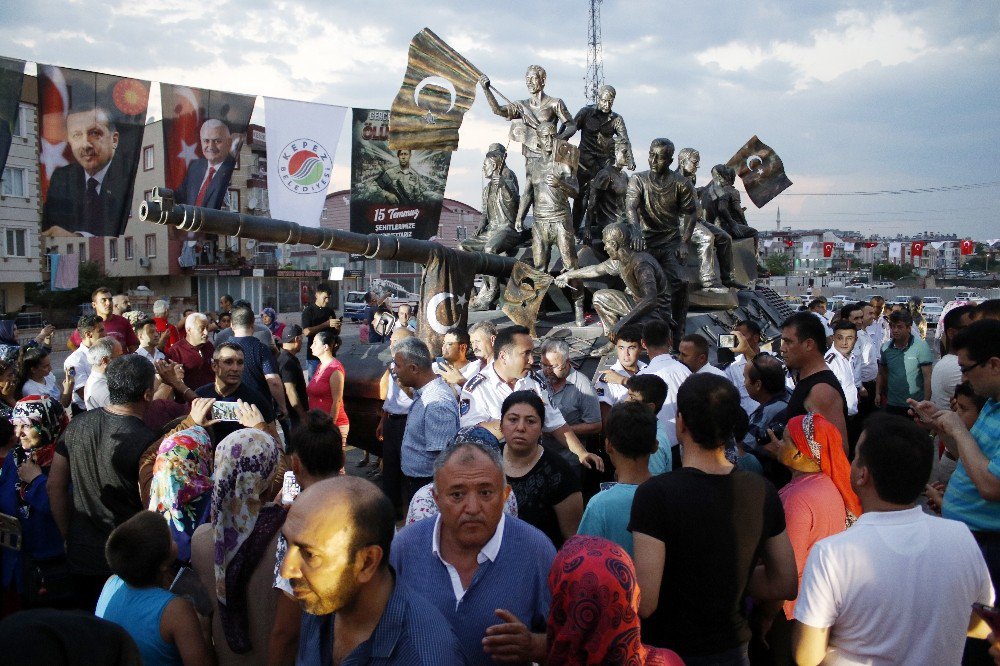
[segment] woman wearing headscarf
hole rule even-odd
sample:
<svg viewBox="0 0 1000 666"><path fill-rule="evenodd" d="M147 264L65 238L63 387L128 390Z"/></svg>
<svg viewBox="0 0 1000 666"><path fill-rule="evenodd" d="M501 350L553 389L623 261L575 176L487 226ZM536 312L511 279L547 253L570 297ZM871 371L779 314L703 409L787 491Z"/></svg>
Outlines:
<svg viewBox="0 0 1000 666"><path fill-rule="evenodd" d="M23 605L30 600L33 605L45 605L44 600L36 595L39 590L26 590L24 576L25 565L33 562L41 566L57 561L64 556L63 539L52 516L46 487L46 483L57 441L68 422L68 417L63 407L49 396L27 396L16 403L11 417L18 443L7 456L0 470L0 513L16 519L21 531L21 551L2 548L2 584L4 596L4 608L11 608L18 600Z"/></svg>
<svg viewBox="0 0 1000 666"><path fill-rule="evenodd" d="M278 321L276 311L272 308L266 307L261 310L262 324L269 329L274 337L280 340L285 327L284 323Z"/></svg>
<svg viewBox="0 0 1000 666"><path fill-rule="evenodd" d="M552 598L547 625L548 663L572 666L624 665L647 666L682 666L683 662L675 652L642 644L640 640L640 620L638 612L640 595L633 561L625 550L613 542L600 537L577 535L567 540L556 556L550 569L548 580Z"/></svg>
<svg viewBox="0 0 1000 666"><path fill-rule="evenodd" d="M55 327L49 324L43 327L33 340L28 341L25 345L21 345L18 339L16 324L14 320L0 320L0 359L12 365L17 365L22 348L42 347L51 352L50 343Z"/></svg>
<svg viewBox="0 0 1000 666"><path fill-rule="evenodd" d="M220 665L266 664L268 639L274 618L275 598L271 590L278 537L286 513L281 507L261 498L272 495L271 482L278 466L279 449L275 439L265 431L255 428L242 428L223 439L216 448L211 507L212 523L199 526L191 540L192 565L213 602L212 636Z"/></svg>
<svg viewBox="0 0 1000 666"><path fill-rule="evenodd" d="M178 549L178 559L187 562L191 557L190 539L197 527L208 521L211 507L212 469L213 458L210 435L202 426L195 426L164 438L157 451L150 490L149 510L159 513L165 518Z"/></svg>
<svg viewBox="0 0 1000 666"><path fill-rule="evenodd" d="M850 484L850 463L845 454L839 430L821 415L810 412L791 419L786 426L778 455L779 461L790 470L793 479L778 491L786 516L786 530L792 543L800 585L805 563L813 545L819 540L841 532L852 524L862 513L861 504ZM766 639L773 661L777 664L792 664L791 635L795 603L787 600L771 626Z"/></svg>

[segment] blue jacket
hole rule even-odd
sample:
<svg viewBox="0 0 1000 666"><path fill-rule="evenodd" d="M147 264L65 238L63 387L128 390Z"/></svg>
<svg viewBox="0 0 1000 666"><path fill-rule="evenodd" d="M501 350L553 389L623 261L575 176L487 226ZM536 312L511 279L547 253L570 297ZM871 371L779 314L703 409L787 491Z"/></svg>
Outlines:
<svg viewBox="0 0 1000 666"><path fill-rule="evenodd" d="M19 513L15 485L18 479L13 452L7 455L0 470L0 513L18 517L22 531L22 551L36 559L47 559L64 555L64 542L52 516L46 488L47 470L32 481L26 493L25 501L29 509L27 519ZM5 588L14 583L18 591L23 591L21 553L0 547L2 555L2 584Z"/></svg>

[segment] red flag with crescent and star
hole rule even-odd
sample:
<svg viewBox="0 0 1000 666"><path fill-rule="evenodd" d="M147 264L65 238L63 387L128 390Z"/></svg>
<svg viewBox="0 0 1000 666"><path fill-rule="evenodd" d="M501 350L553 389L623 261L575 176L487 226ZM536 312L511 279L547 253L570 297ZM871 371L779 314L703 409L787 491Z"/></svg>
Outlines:
<svg viewBox="0 0 1000 666"><path fill-rule="evenodd" d="M972 240L966 239L960 242L960 251L961 255L970 255L974 254L975 244Z"/></svg>
<svg viewBox="0 0 1000 666"><path fill-rule="evenodd" d="M872 249L878 246L878 242L865 242L863 246L867 249Z"/></svg>
<svg viewBox="0 0 1000 666"><path fill-rule="evenodd" d="M833 255L834 247L834 243L830 242L823 242L823 258L831 258Z"/></svg>
<svg viewBox="0 0 1000 666"><path fill-rule="evenodd" d="M918 257L922 256L923 250L925 243L922 241L915 241L911 243L911 257Z"/></svg>
<svg viewBox="0 0 1000 666"><path fill-rule="evenodd" d="M792 248L794 245L794 241L790 239L786 239L785 238L784 243L787 248Z"/></svg>

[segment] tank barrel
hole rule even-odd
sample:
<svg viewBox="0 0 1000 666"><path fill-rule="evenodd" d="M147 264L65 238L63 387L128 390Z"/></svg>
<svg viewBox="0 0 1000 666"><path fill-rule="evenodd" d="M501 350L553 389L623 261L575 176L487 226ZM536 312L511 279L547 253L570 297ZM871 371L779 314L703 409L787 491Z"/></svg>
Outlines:
<svg viewBox="0 0 1000 666"><path fill-rule="evenodd" d="M267 242L287 244L307 244L322 249L362 255L369 259L393 259L426 265L430 258L431 250L439 244L434 242L379 234L361 234L341 230L318 227L306 227L290 221L175 203L172 190L154 187L151 197L140 204L139 217L143 221L175 227L183 231L231 236ZM468 252L469 259L474 262L477 273L504 278L508 278L516 261L512 258L479 252Z"/></svg>

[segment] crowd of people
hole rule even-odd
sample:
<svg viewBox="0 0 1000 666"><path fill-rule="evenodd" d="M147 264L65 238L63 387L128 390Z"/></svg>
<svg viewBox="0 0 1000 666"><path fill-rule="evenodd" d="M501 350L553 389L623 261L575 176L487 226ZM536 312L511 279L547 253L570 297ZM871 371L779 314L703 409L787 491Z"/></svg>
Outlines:
<svg viewBox="0 0 1000 666"><path fill-rule="evenodd" d="M94 314L80 317L59 382L52 370L49 327L22 344L12 322L0 322L0 549L2 559L0 640L11 659L99 663L194 664L881 664L1000 663L989 623L1000 562L1000 302L951 308L938 325L936 354L906 308L888 309L880 296L830 313L819 298L781 324L780 351L764 352L761 327L748 319L732 328L734 360L723 367L710 363L710 342L698 333L675 340L665 322L623 326L612 339L615 360L591 380L579 371L564 340L535 341L526 327L482 322L448 330L438 350L416 337L411 307L375 323L385 299L367 297L368 341L388 339L390 359L378 384L382 403L369 479L344 473L352 412L345 405L346 369L339 359L341 325L326 285L318 285L298 324L280 322L275 311L223 296L218 312L190 312L171 323L167 301L157 301L148 317L105 288L93 292Z"/></svg>

